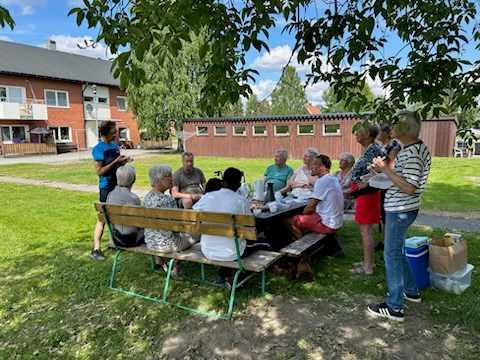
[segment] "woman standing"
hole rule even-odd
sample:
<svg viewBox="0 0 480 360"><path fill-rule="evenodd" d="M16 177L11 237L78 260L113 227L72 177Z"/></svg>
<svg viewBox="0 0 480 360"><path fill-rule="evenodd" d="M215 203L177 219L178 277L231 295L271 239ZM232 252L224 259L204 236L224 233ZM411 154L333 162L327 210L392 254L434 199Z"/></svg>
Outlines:
<svg viewBox="0 0 480 360"><path fill-rule="evenodd" d="M373 164L378 170L384 173L394 184L387 190L385 202L386 217L385 238L385 249L384 254L388 293L386 302L378 304L372 304L368 306L368 311L377 316L399 321L404 321L403 306L403 299L413 302L420 302L421 298L413 276L410 264L404 252L404 244L408 228L414 221L418 214L422 194L425 188L430 169L431 161L430 152L424 143L418 138L421 127L420 121L416 119L414 113L409 111L403 111L398 114L399 119L392 129L392 135L404 144L404 148L398 153L393 171L382 158L375 158Z"/></svg>
<svg viewBox="0 0 480 360"><path fill-rule="evenodd" d="M354 133L357 142L363 146L364 150L361 156L352 169L350 188L355 199L355 220L359 225L362 238L363 255L364 261L355 263L350 271L354 275L372 275L375 267L374 256L374 243L373 224L380 224L380 195L379 190L369 187L368 182L362 181L362 176L369 173L368 167L374 158L382 155L382 151L380 145L375 142L379 129L377 125L373 123L368 122L362 124Z"/></svg>
<svg viewBox="0 0 480 360"><path fill-rule="evenodd" d="M339 160L339 164L340 170L337 170L333 175L338 179L340 184L342 188L342 192L344 199L344 210L353 209L355 201L351 194L350 184L350 180L352 168L355 163L355 159L353 155L349 153L341 153Z"/></svg>

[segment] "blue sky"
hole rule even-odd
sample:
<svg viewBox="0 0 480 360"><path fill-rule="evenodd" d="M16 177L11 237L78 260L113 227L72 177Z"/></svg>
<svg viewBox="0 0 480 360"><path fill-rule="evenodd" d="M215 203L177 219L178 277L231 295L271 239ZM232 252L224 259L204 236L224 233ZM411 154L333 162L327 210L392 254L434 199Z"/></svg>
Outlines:
<svg viewBox="0 0 480 360"><path fill-rule="evenodd" d="M9 10L15 21L16 25L13 31L8 28L0 29L0 39L35 46L45 47L45 43L49 38L56 41L57 50L105 59L111 56L101 44L94 48L80 49L77 44L83 44L85 39L93 39L96 35L96 31L85 26L77 27L74 16L66 17L72 7L83 6L83 0L0 0L0 4ZM255 93L262 99L270 94L278 80L282 69L289 60L294 42L293 37L278 30L273 31L267 42L270 48L270 53L263 52L259 53L254 51L248 54L247 64L261 73L252 87ZM305 89L310 103L317 104L322 104L321 95L328 86L324 83L318 83ZM368 82L374 93L386 95L379 80ZM297 71L304 80L307 68L294 61L290 64L296 67ZM401 47L398 42L393 41L389 46L390 51L395 51ZM468 55L474 60L478 60L478 52L471 48ZM327 6L323 1L317 3L318 7ZM312 8L306 11L312 11L314 17L316 9ZM317 10L323 12L324 8Z"/></svg>

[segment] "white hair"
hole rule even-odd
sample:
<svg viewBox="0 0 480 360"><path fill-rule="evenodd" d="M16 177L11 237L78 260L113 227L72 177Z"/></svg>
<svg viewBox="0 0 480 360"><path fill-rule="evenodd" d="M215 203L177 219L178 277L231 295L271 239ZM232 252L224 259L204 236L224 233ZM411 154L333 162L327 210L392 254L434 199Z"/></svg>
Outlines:
<svg viewBox="0 0 480 360"><path fill-rule="evenodd" d="M161 164L159 165L155 165L150 168L149 173L149 178L150 184L153 188L155 186L157 179L161 179L165 177L167 174L172 172L171 168L169 165Z"/></svg>
<svg viewBox="0 0 480 360"><path fill-rule="evenodd" d="M117 185L123 187L131 188L136 179L136 175L135 171L133 167L128 165L124 165L126 166L121 166L117 169L116 173L117 181Z"/></svg>

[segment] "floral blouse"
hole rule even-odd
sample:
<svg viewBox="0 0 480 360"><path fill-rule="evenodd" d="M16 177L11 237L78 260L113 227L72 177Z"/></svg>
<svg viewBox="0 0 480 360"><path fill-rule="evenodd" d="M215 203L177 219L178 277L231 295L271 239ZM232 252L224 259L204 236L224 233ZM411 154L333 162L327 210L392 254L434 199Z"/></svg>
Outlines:
<svg viewBox="0 0 480 360"><path fill-rule="evenodd" d="M171 231L157 229L145 228L144 233L146 246L150 249L155 250L161 250L172 245L177 241L179 237L179 233ZM174 198L168 195L161 193L154 193L151 191L146 194L144 201L144 206L148 208L177 208Z"/></svg>
<svg viewBox="0 0 480 360"><path fill-rule="evenodd" d="M367 166L371 164L372 160L377 157L383 155L382 149L380 145L374 142L373 142L364 151L359 159L354 165L351 172L351 176L350 181L355 182L361 181L361 176L369 173Z"/></svg>

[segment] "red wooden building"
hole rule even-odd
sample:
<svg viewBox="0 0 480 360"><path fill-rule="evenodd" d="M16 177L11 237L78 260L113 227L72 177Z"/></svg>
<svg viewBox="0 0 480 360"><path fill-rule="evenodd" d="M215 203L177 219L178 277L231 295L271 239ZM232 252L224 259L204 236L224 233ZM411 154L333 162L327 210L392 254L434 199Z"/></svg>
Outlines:
<svg viewBox="0 0 480 360"><path fill-rule="evenodd" d="M275 149L286 149L292 158L302 158L304 149L308 147L315 147L321 152L336 160L342 152L352 153L357 159L363 149L356 141L351 128L360 120L351 113L326 113L318 114L278 116L207 118L186 120L183 125L186 149L199 156L218 156L251 158L264 157L272 157ZM443 117L439 119L426 120L422 124L421 137L429 148L433 156L447 157L451 156L454 145L457 123L455 117Z"/></svg>

